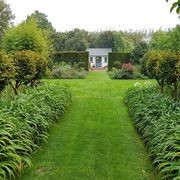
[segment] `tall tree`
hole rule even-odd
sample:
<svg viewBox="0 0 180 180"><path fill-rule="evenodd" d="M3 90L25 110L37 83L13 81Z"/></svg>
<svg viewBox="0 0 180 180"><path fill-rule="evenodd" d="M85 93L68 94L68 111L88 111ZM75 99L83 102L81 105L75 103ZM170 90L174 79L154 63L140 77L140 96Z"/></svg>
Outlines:
<svg viewBox="0 0 180 180"><path fill-rule="evenodd" d="M96 40L95 45L96 43L96 47L101 48L112 48L114 47L113 36L113 31L103 31L105 32L101 32L99 36Z"/></svg>
<svg viewBox="0 0 180 180"><path fill-rule="evenodd" d="M29 17L28 15L27 20L31 19L31 18L35 19L36 22L39 29L40 28L46 30L51 30L53 31L54 29L51 22L49 22L48 17L47 15L43 13L36 10L35 9L34 13L32 13Z"/></svg>
<svg viewBox="0 0 180 180"><path fill-rule="evenodd" d="M177 25L176 27L167 31L159 31L155 32L150 42L150 48L156 50L164 50L179 51L180 49L180 25Z"/></svg>
<svg viewBox="0 0 180 180"><path fill-rule="evenodd" d="M14 15L13 15L10 7L4 0L0 0L0 42L2 38L2 36L4 32L9 26L12 22L13 18L14 20Z"/></svg>
<svg viewBox="0 0 180 180"><path fill-rule="evenodd" d="M78 29L74 29L73 31L69 31L66 35L65 48L65 50L70 51L68 50L77 51L83 51L89 46L88 39L88 32L84 30Z"/></svg>
<svg viewBox="0 0 180 180"><path fill-rule="evenodd" d="M144 41L140 42L140 43L136 45L131 54L131 59L132 59L134 63L140 64L144 55L148 50L148 44L145 42Z"/></svg>
<svg viewBox="0 0 180 180"><path fill-rule="evenodd" d="M37 27L36 22L32 19L29 20L29 21L21 23L16 27L11 28L7 31L5 33L2 40L2 48L8 53L13 53L17 51L28 50L30 50L38 52L45 57L47 57L49 52L49 45L47 37L44 35L42 30Z"/></svg>
<svg viewBox="0 0 180 180"><path fill-rule="evenodd" d="M131 52L134 47L133 45L133 41L127 37L121 32L114 32L113 35L113 51L118 52L123 52L121 53L127 52Z"/></svg>

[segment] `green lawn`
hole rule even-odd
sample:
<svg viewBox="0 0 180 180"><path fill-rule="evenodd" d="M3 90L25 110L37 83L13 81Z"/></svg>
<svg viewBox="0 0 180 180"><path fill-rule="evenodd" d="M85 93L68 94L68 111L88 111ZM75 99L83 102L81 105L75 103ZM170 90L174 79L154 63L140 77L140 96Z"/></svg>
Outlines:
<svg viewBox="0 0 180 180"><path fill-rule="evenodd" d="M85 180L148 180L158 179L154 175L152 166L145 149L136 132L134 129L126 108L123 102L123 94L128 87L132 86L135 81L131 80L110 80L105 72L91 72L85 80L62 80L70 85L74 96L73 103L64 117L51 131L47 144L33 156L33 167L26 170L23 177L20 179L25 180L76 180L80 179ZM58 83L60 80L50 80L44 82L51 83Z"/></svg>

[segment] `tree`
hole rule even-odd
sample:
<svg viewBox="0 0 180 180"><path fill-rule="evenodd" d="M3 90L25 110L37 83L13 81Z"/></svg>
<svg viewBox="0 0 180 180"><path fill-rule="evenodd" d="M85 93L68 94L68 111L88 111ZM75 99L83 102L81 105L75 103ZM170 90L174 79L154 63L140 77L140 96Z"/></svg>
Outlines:
<svg viewBox="0 0 180 180"><path fill-rule="evenodd" d="M15 74L15 68L13 64L13 61L11 57L5 54L5 52L1 51L0 52L0 92L3 91L7 84L9 83L10 79L14 78Z"/></svg>
<svg viewBox="0 0 180 180"><path fill-rule="evenodd" d="M177 25L176 27L167 31L164 31L160 30L154 33L150 42L150 48L154 50L165 50L176 51L176 52L180 50L180 25Z"/></svg>
<svg viewBox="0 0 180 180"><path fill-rule="evenodd" d="M148 52L147 57L146 67L149 75L151 78L155 78L160 86L161 88L161 92L162 94L164 90L164 86L167 85L173 87L173 97L176 98L177 98L178 94L177 94L180 76L180 56L179 52L163 51L150 51L152 52Z"/></svg>
<svg viewBox="0 0 180 180"><path fill-rule="evenodd" d="M33 57L35 61L36 70L34 75L30 81L30 85L33 86L34 86L35 81L40 79L44 77L43 76L47 73L46 72L48 66L48 62L47 59L46 59L43 57L38 53L33 53Z"/></svg>
<svg viewBox="0 0 180 180"><path fill-rule="evenodd" d="M37 25L33 19L30 19L29 21L21 23L16 27L14 27L6 31L2 40L2 48L8 53L13 53L17 51L28 50L30 50L38 52L45 57L47 57L49 52L49 43L47 37L46 38L42 30L37 27Z"/></svg>
<svg viewBox="0 0 180 180"><path fill-rule="evenodd" d="M178 82L180 79L180 55L179 53L169 52L171 51L168 51L164 52L160 52L159 61L157 63L157 74L159 74L159 77L163 78L164 82L168 85L172 87L173 87L173 96L176 100L177 99L178 93L177 94L178 88Z"/></svg>
<svg viewBox="0 0 180 180"><path fill-rule="evenodd" d="M180 12L180 0L176 0L176 2L175 0L171 7L170 12L171 12L175 9L176 9L176 13L179 14ZM167 3L169 0L166 0Z"/></svg>
<svg viewBox="0 0 180 180"><path fill-rule="evenodd" d="M32 13L29 17L28 15L26 20L27 22L31 20L32 18L36 23L38 28L41 29L44 35L44 36L48 38L49 47L49 51L54 51L55 45L54 43L55 39L54 34L56 33L54 27L53 29L52 23L48 20L48 16L45 14L36 10L35 9L34 13Z"/></svg>
<svg viewBox="0 0 180 180"><path fill-rule="evenodd" d="M9 5L7 4L6 3L4 0L0 0L0 41L4 32L9 26L12 22L13 18L14 20L14 15L13 15Z"/></svg>
<svg viewBox="0 0 180 180"><path fill-rule="evenodd" d="M67 33L61 32L56 32L53 34L54 44L54 50L57 51L65 51L65 45L67 38Z"/></svg>
<svg viewBox="0 0 180 180"><path fill-rule="evenodd" d="M131 52L134 47L132 41L125 36L124 35L122 32L114 32L113 35L113 51L116 52L123 52L121 53Z"/></svg>
<svg viewBox="0 0 180 180"><path fill-rule="evenodd" d="M43 13L36 10L35 9L34 13L33 13L29 16L27 17L27 21L28 21L33 18L35 20L38 27L38 28L46 30L54 31L54 29L51 22L49 22L48 17L47 15Z"/></svg>
<svg viewBox="0 0 180 180"><path fill-rule="evenodd" d="M68 51L85 51L85 49L89 46L88 39L88 32L84 30L76 29L72 30L74 31L69 31L66 36L65 45L65 50Z"/></svg>
<svg viewBox="0 0 180 180"><path fill-rule="evenodd" d="M140 64L144 55L148 50L148 44L145 42L144 41L140 42L140 43L136 45L131 54L131 58L134 63Z"/></svg>
<svg viewBox="0 0 180 180"><path fill-rule="evenodd" d="M15 93L17 96L19 87L23 84L26 85L31 84L29 85L33 86L35 81L41 78L45 74L47 66L47 62L39 53L27 50L22 50L24 51L19 51L15 52L12 56L16 72L14 77L10 84L11 85Z"/></svg>
<svg viewBox="0 0 180 180"><path fill-rule="evenodd" d="M95 42L97 48L112 48L114 47L113 32L111 31L103 31L105 32L101 32Z"/></svg>

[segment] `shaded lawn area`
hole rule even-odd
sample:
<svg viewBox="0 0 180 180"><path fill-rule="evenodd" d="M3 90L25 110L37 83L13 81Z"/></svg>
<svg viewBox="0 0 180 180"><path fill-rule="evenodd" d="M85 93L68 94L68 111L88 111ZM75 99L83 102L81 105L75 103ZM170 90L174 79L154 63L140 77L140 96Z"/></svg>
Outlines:
<svg viewBox="0 0 180 180"><path fill-rule="evenodd" d="M153 168L143 145L134 129L126 108L123 102L123 94L128 87L132 86L135 81L131 80L110 80L105 72L91 72L85 80L62 80L66 83L70 85L74 96L72 105L64 117L51 131L47 144L33 156L33 167L27 169L21 179L24 180L62 180L86 179L89 180L102 180L106 179L111 180L150 180L157 179L153 172ZM57 83L61 80L46 80L45 83Z"/></svg>

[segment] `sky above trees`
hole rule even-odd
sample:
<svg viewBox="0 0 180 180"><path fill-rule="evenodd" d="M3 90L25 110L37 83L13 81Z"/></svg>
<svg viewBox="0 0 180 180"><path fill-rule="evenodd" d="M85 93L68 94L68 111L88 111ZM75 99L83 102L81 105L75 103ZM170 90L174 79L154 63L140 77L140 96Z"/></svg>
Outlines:
<svg viewBox="0 0 180 180"><path fill-rule="evenodd" d="M120 30L135 29L133 30L142 29L150 29L169 28L173 27L180 22L177 15L174 10L170 15L171 0L167 4L165 0L135 0L137 1L129 0L91 0L87 1L83 0L43 0L6 0L7 3L11 5L11 8L16 17L15 23L18 23L26 19L27 15L29 15L35 11L33 10L38 10L48 15L49 20L56 29L56 30L61 31L71 30L75 28L80 28L85 29L89 31L104 30Z"/></svg>

